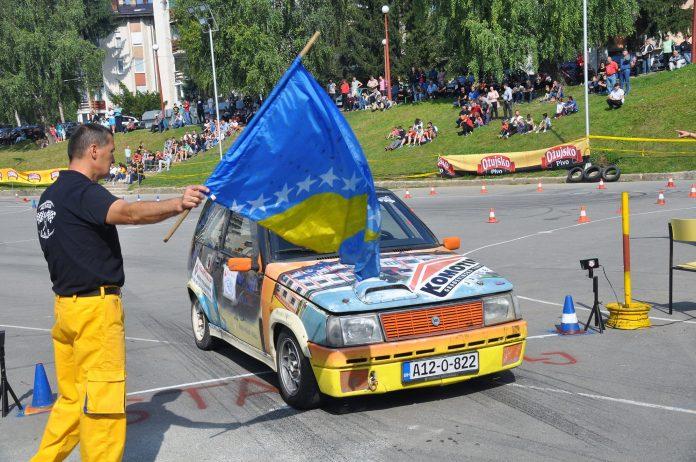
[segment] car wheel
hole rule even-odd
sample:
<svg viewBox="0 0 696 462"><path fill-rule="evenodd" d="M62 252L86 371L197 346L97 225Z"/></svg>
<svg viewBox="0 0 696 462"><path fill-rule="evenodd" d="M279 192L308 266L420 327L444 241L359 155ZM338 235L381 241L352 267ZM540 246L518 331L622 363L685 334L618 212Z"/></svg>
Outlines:
<svg viewBox="0 0 696 462"><path fill-rule="evenodd" d="M567 183L579 183L582 181L583 177L583 168L581 167L574 167L568 171L567 179Z"/></svg>
<svg viewBox="0 0 696 462"><path fill-rule="evenodd" d="M602 178L607 182L615 182L619 180L621 173L620 169L615 165L609 165L602 170Z"/></svg>
<svg viewBox="0 0 696 462"><path fill-rule="evenodd" d="M310 409L315 408L321 403L321 395L312 369L308 359L304 355L295 337L283 329L278 338L276 344L276 354L277 374L281 396L287 404L297 409Z"/></svg>
<svg viewBox="0 0 696 462"><path fill-rule="evenodd" d="M217 339L211 336L210 333L209 324L206 316L200 305L199 300L192 301L191 309L192 325L194 339L197 347L202 350L210 350L215 347Z"/></svg>

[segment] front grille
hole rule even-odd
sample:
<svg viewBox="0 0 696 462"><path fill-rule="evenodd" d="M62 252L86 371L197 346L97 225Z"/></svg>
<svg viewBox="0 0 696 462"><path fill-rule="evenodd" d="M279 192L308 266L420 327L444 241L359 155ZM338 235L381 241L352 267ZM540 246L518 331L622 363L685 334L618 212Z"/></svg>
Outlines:
<svg viewBox="0 0 696 462"><path fill-rule="evenodd" d="M463 331L483 326L483 305L481 301L467 303L387 313L380 315L387 341L393 341L438 335ZM436 316L439 323L432 321Z"/></svg>

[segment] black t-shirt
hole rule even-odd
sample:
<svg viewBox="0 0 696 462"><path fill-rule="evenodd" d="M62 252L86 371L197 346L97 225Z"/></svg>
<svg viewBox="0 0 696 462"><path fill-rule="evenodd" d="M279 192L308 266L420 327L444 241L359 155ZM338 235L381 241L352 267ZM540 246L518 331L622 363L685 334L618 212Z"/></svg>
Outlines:
<svg viewBox="0 0 696 462"><path fill-rule="evenodd" d="M37 210L37 223L40 244L47 262L54 292L62 296L69 296L81 292L93 290L105 285L123 286L124 282L123 260L116 227L105 222L109 207L118 199L111 193L79 172L71 170L63 170L54 184L48 187L41 196Z"/></svg>

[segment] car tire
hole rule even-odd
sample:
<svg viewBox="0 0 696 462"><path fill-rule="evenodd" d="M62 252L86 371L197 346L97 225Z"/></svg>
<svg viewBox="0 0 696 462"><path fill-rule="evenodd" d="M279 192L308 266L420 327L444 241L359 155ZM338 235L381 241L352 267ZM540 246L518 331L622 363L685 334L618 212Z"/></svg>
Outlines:
<svg viewBox="0 0 696 462"><path fill-rule="evenodd" d="M574 167L568 171L567 180L566 178L567 183L578 183L582 182L583 178L583 168L581 167Z"/></svg>
<svg viewBox="0 0 696 462"><path fill-rule="evenodd" d="M303 353L299 343L293 335L284 329L279 335L276 344L276 354L277 376L280 394L286 403L294 408L303 410L317 408L321 402L321 396L313 370L308 359Z"/></svg>
<svg viewBox="0 0 696 462"><path fill-rule="evenodd" d="M199 349L208 351L214 349L217 343L217 338L211 336L210 334L209 323L207 317L202 309L198 300L196 298L191 305L191 314L193 335L196 345Z"/></svg>
<svg viewBox="0 0 696 462"><path fill-rule="evenodd" d="M583 181L588 182L598 182L602 177L601 170L599 166L591 166L583 171Z"/></svg>
<svg viewBox="0 0 696 462"><path fill-rule="evenodd" d="M602 169L602 177L605 182L615 182L619 180L621 172L617 165L609 165Z"/></svg>

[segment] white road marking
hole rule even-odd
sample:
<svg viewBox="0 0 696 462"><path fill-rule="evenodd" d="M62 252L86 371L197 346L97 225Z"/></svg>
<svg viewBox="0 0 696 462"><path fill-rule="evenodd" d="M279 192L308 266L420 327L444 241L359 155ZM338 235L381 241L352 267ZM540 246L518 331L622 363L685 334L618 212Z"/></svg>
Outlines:
<svg viewBox="0 0 696 462"><path fill-rule="evenodd" d="M511 383L510 385L515 387L539 391L563 394L567 394L602 400L643 407L696 415L696 410L671 406L667 406L639 401L594 394L578 392L572 392L565 390L554 388L531 386L533 385L524 385L516 383Z"/></svg>
<svg viewBox="0 0 696 462"><path fill-rule="evenodd" d="M47 332L51 332L52 329L48 328L41 328L24 326L12 325L0 324L0 327L7 328L12 328L17 329L38 331ZM133 341L138 341L155 343L172 344L175 342L166 341L162 340L142 338L136 337L125 337L126 340Z"/></svg>
<svg viewBox="0 0 696 462"><path fill-rule="evenodd" d="M654 320L660 321L675 322L679 322L687 324L696 324L696 321L692 320L676 319L665 318L659 317L654 317L650 316L649 319ZM554 306L563 307L563 304L531 298L523 296L518 295L518 298L530 301ZM590 310L592 309L580 306L575 306L576 310L592 311ZM603 310L600 310L602 314L608 315L609 313Z"/></svg>
<svg viewBox="0 0 696 462"><path fill-rule="evenodd" d="M7 212L4 212L0 213L0 215L5 215L21 213L25 213L34 209L27 209L23 210Z"/></svg>
<svg viewBox="0 0 696 462"><path fill-rule="evenodd" d="M22 240L14 241L10 241L0 242L0 245L4 245L20 243L36 241L38 241L38 238L33 238L31 239Z"/></svg>
<svg viewBox="0 0 696 462"><path fill-rule="evenodd" d="M267 371L253 372L218 378L211 379L168 386L143 390L127 393L127 396L131 396L151 393L188 387L212 383L235 380L236 379L272 373L274 372L269 370Z"/></svg>
<svg viewBox="0 0 696 462"><path fill-rule="evenodd" d="M531 336L527 336L526 338L527 340L532 339L538 339L552 337L556 337L560 335L556 333L548 333L550 334L546 334Z"/></svg>
<svg viewBox="0 0 696 462"><path fill-rule="evenodd" d="M503 241L482 246L468 251L461 254L465 256L484 249L501 245L540 235L543 234L549 234L554 232L573 228L583 226L588 226L594 223L599 223L612 220L617 220L621 219L621 216L614 216L593 220L587 223L578 223L549 230L544 230ZM664 209L646 212L632 213L631 217L647 215L659 213L696 209L696 207L683 207L685 208Z"/></svg>

